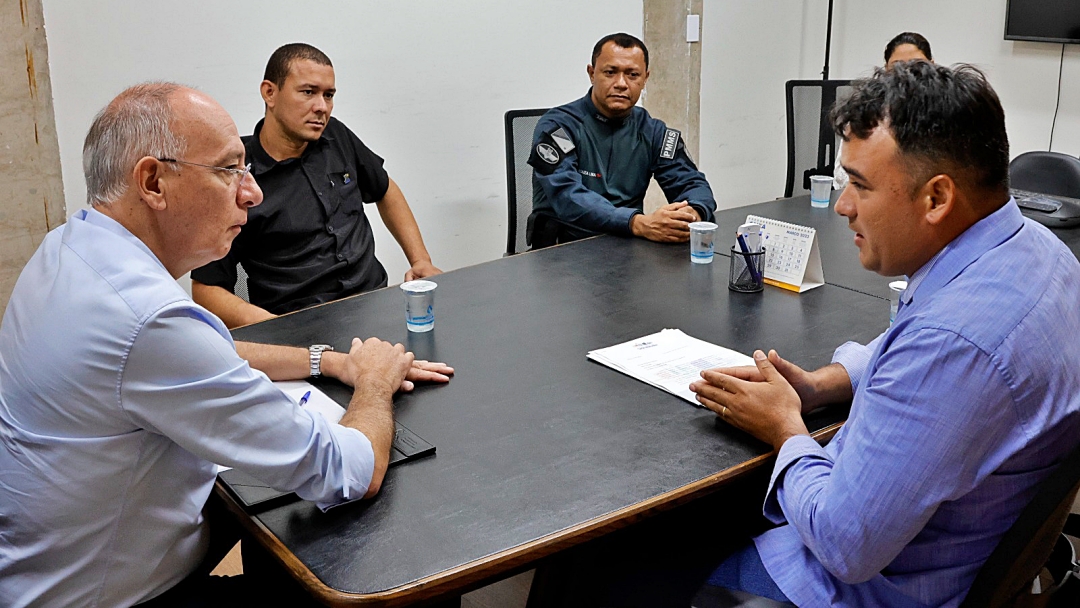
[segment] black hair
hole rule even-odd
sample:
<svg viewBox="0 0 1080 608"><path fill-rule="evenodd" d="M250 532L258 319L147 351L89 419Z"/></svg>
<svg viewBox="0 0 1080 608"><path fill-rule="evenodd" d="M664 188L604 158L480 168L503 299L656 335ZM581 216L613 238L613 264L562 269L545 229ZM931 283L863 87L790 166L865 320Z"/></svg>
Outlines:
<svg viewBox="0 0 1080 608"><path fill-rule="evenodd" d="M933 58L930 44L926 38L919 33L911 32L902 32L889 41L885 48L884 55L885 63L887 64L898 46L905 44L909 44L913 45L919 49L928 61L932 61Z"/></svg>
<svg viewBox="0 0 1080 608"><path fill-rule="evenodd" d="M987 192L1008 190L1009 147L1003 108L998 97L981 71L970 65L947 67L919 61L899 63L890 70L877 68L871 78L854 81L852 94L833 108L830 118L835 132L846 140L852 137L866 139L877 126L887 127L896 142L902 159L908 164L912 178L919 184L937 174L949 174L956 181Z"/></svg>
<svg viewBox="0 0 1080 608"><path fill-rule="evenodd" d="M601 53L604 46L609 42L613 42L619 47L628 49L639 48L643 51L646 71L649 66L649 52L643 41L632 35L625 33L614 33L606 36L599 40L593 48L591 60L591 65L595 67L597 59Z"/></svg>
<svg viewBox="0 0 1080 608"><path fill-rule="evenodd" d="M279 87L283 86L293 62L299 60L309 60L321 65L332 67L332 64L328 56L318 49L306 43L291 43L282 46L275 50L270 57L266 66L263 80L272 82Z"/></svg>

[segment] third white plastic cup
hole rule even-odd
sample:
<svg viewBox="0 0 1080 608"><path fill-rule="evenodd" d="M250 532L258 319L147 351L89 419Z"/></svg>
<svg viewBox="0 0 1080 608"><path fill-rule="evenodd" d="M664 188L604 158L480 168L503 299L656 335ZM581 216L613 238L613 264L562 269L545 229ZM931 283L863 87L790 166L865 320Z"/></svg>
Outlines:
<svg viewBox="0 0 1080 608"><path fill-rule="evenodd" d="M830 199L833 183L833 176L815 175L810 177L811 185L810 191L811 193L811 205L814 207L828 207L830 203Z"/></svg>

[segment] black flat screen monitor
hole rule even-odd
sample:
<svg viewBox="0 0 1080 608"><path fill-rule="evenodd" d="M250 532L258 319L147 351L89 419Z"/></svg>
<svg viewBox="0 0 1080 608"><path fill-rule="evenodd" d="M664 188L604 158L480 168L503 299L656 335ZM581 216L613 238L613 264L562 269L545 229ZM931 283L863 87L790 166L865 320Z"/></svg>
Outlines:
<svg viewBox="0 0 1080 608"><path fill-rule="evenodd" d="M1037 41L1080 44L1080 0L1007 0L1007 10L1005 30L1005 39L1010 40Z"/></svg>

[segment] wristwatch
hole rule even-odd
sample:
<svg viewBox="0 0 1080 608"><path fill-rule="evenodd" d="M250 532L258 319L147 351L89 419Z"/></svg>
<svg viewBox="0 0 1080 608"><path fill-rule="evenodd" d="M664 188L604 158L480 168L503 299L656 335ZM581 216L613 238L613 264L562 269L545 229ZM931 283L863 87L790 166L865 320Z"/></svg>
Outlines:
<svg viewBox="0 0 1080 608"><path fill-rule="evenodd" d="M316 378L322 375L321 365L322 361L322 356L324 351L335 351L332 346L325 344L314 344L309 347L310 376Z"/></svg>

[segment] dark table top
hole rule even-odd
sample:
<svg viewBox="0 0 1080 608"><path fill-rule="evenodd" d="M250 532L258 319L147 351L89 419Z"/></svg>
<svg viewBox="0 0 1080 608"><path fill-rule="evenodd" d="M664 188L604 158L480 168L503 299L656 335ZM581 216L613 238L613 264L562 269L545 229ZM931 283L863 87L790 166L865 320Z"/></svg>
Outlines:
<svg viewBox="0 0 1080 608"><path fill-rule="evenodd" d="M854 234L848 227L847 219L835 212L834 205L824 208L811 208L809 194L720 211L716 213L718 227L717 250L729 247L734 240L737 227L744 223L746 216L751 214L814 228L817 232L825 282L829 284L843 287L884 298L889 296L888 283L904 277L885 277L864 269L859 262L858 250L853 241ZM1080 258L1080 227L1065 229L1050 229ZM839 191L834 191L832 197L834 204L839 195Z"/></svg>
<svg viewBox="0 0 1080 608"><path fill-rule="evenodd" d="M586 359L586 352L669 328L749 354L756 348L776 348L783 356L809 369L827 364L835 347L847 340L869 341L888 326L888 302L829 284L800 295L769 286L756 295L728 291L729 259L718 255L712 265L690 264L688 245L661 245L642 240L604 236L461 269L436 277L436 327L429 334L410 334L405 330L402 294L393 287L235 330L236 339L304 346L325 341L343 350L354 335L403 342L421 358L446 361L458 371L448 386L423 386L394 400L397 419L438 448L437 455L391 468L377 498L321 513L313 504L299 501L256 514L253 519L263 539L315 593L334 603L400 603L407 594L419 597L458 590L483 578L496 576L663 508L670 501L707 493L748 469L769 464L769 447L719 421L715 414ZM835 406L808 420L811 429L833 428L847 413ZM325 390L340 402L348 401L348 390L328 383Z"/></svg>

